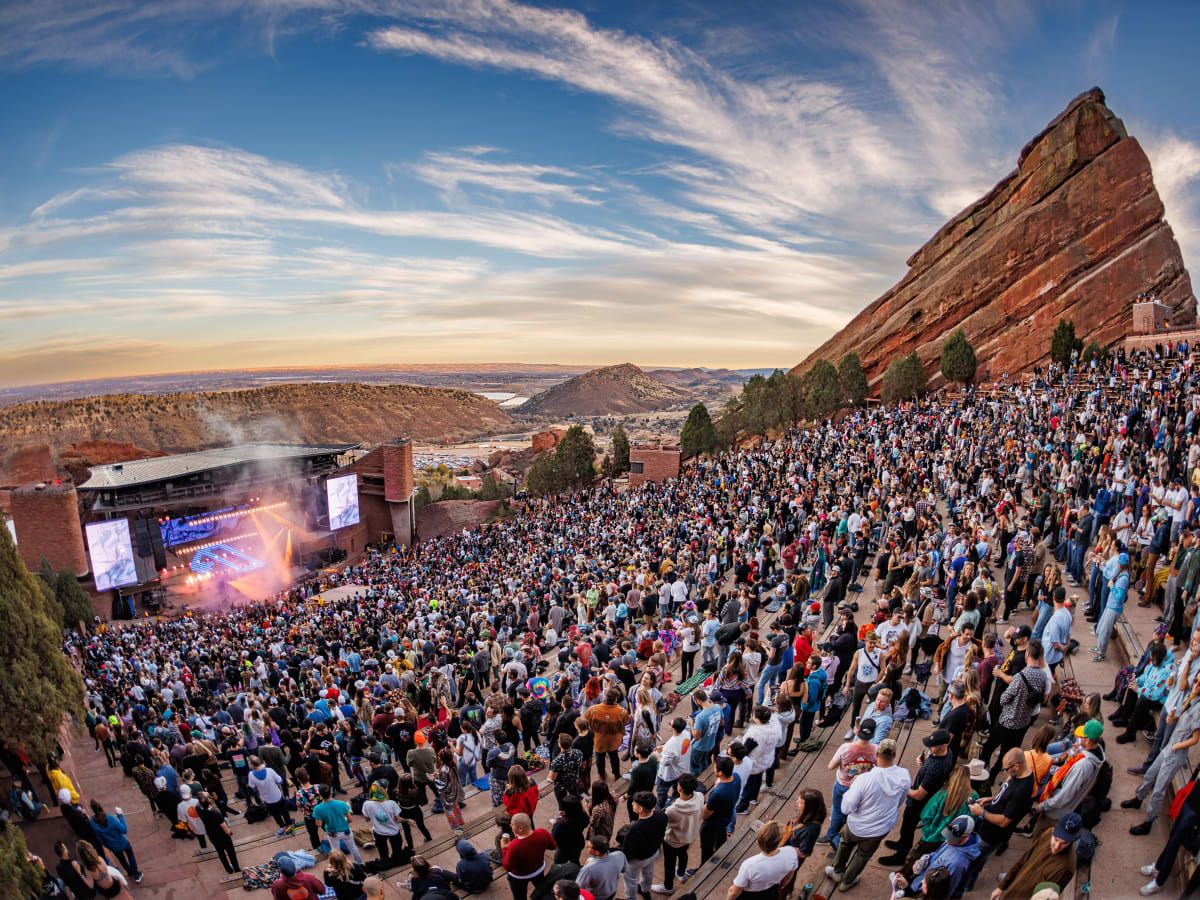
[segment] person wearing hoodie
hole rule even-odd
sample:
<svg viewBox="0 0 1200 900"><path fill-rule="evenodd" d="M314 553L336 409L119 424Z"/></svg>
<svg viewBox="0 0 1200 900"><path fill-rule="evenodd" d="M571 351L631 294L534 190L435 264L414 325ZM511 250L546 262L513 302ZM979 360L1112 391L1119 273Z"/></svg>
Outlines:
<svg viewBox="0 0 1200 900"><path fill-rule="evenodd" d="M688 848L698 838L703 810L703 796L697 793L698 780L693 774L686 773L678 779L679 797L666 809L667 829L663 842L664 878L662 883L652 885L651 890L656 893L669 894L674 891L674 879L678 876L682 882L687 880Z"/></svg>
<svg viewBox="0 0 1200 900"><path fill-rule="evenodd" d="M959 898L964 893L965 879L975 859L979 857L981 852L978 834L974 834L975 822L971 815L959 815L941 832L945 842L934 851L921 857L914 865L914 876L907 886L908 892L914 896L921 896L926 874L940 868L946 869L951 875L949 898ZM891 878L893 890L905 886L902 874L896 873Z"/></svg>
<svg viewBox="0 0 1200 900"><path fill-rule="evenodd" d="M276 834L282 836L294 825L283 791L284 781L278 773L257 756L252 756L250 760L252 768L247 780L250 789L265 806L279 827Z"/></svg>
<svg viewBox="0 0 1200 900"><path fill-rule="evenodd" d="M1074 733L1079 740L1079 749L1068 757L1052 774L1033 810L1041 815L1038 832L1052 827L1066 815L1074 812L1093 787L1105 760L1105 755L1101 740L1104 728L1100 721L1092 719L1077 728Z"/></svg>
<svg viewBox="0 0 1200 900"><path fill-rule="evenodd" d="M78 802L73 802L69 791L64 788L58 792L58 799L62 816L78 839L96 843L97 838L88 814Z"/></svg>
<svg viewBox="0 0 1200 900"><path fill-rule="evenodd" d="M1189 772L1190 766L1189 754L1191 748L1200 742L1200 676L1196 677L1188 697L1180 704L1175 725L1168 742L1164 744L1163 750L1146 772L1133 797L1120 804L1123 809L1138 809L1149 795L1149 804L1144 821L1128 829L1131 835L1142 836L1147 835L1176 775Z"/></svg>
<svg viewBox="0 0 1200 900"><path fill-rule="evenodd" d="M489 858L479 852L469 840L464 838L457 841L456 848L459 855L459 861L456 866L455 880L468 893L481 893L492 883L492 867Z"/></svg>
<svg viewBox="0 0 1200 900"><path fill-rule="evenodd" d="M104 848L112 852L130 877L137 883L141 883L143 874L138 866L132 846L127 838L127 828L124 815L120 807L115 807L113 816L108 814L98 800L93 799L90 804L93 813L92 826L96 838Z"/></svg>
<svg viewBox="0 0 1200 900"><path fill-rule="evenodd" d="M326 893L326 885L321 880L306 872L298 870L295 861L289 856L281 855L277 861L281 877L271 884L270 890L273 900L319 900Z"/></svg>
<svg viewBox="0 0 1200 900"><path fill-rule="evenodd" d="M508 779L508 772L514 762L516 754L515 747L512 743L507 742L493 747L487 751L485 763L488 771L492 806L497 807L501 806Z"/></svg>

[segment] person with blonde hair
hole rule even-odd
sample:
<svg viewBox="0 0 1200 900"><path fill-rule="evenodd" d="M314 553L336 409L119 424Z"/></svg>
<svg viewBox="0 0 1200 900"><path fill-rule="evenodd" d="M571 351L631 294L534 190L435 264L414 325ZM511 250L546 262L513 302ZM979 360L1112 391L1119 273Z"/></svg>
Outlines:
<svg viewBox="0 0 1200 900"><path fill-rule="evenodd" d="M337 900L360 900L363 894L366 872L364 866L353 863L342 851L334 849L330 852L324 874L324 881L327 887L333 890Z"/></svg>

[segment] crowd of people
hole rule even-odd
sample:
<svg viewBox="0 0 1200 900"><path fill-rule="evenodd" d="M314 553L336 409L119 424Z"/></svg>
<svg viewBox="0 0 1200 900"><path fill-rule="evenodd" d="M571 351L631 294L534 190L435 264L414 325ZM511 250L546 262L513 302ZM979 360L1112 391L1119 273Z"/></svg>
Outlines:
<svg viewBox="0 0 1200 900"><path fill-rule="evenodd" d="M755 827L758 852L740 861L728 898L785 900L799 876L819 881L821 867L801 868L820 844L830 849L823 875L848 892L886 840L893 897L952 898L992 883L991 897L1017 900L1065 888L1088 857L1113 781L1101 695L1080 696L1064 662L1094 627L1094 659L1105 660L1128 597L1162 605L1162 625L1108 699L1121 744L1154 729L1130 806L1146 809L1132 835L1148 834L1200 734L1200 640L1194 634L1200 527L1200 399L1190 355L1170 349L1159 356L1121 357L957 397L863 410L688 466L678 479L619 493L610 482L566 497L529 502L513 519L405 548L377 548L337 574L225 614L184 617L69 636L65 647L86 676L88 732L111 766L119 768L179 835L212 845L228 873L241 872L233 836L254 818L272 817L280 839L296 833L329 856L322 879L283 859L274 897L375 896L374 873L410 864L414 900L485 888L499 864L514 897L611 900L673 893L701 870L739 828ZM118 896L142 877L118 807L92 800L87 814L73 785L51 793L77 838L46 871L71 897ZM848 729L827 758L828 789L805 782L786 818L755 823L750 811L795 758L823 749L828 729ZM1200 847L1200 791L1188 794L1142 894L1162 889L1181 849ZM500 835L494 848L477 848L464 832L467 790L478 783L489 796ZM458 840L455 872L431 865L412 832L431 842L428 816L442 816ZM921 756L904 761L898 723L931 717ZM14 735L3 757L30 803L41 803ZM355 821L370 826L377 853L366 862L352 833ZM544 768L554 796L550 804L531 775ZM1017 841L1002 873L979 879Z"/></svg>

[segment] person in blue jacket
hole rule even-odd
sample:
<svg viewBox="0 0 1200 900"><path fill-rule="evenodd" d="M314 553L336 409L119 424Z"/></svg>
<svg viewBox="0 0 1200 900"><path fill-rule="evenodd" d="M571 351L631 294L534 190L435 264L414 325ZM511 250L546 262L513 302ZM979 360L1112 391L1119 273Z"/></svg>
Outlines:
<svg viewBox="0 0 1200 900"><path fill-rule="evenodd" d="M114 814L107 814L98 800L93 799L90 804L93 813L92 820L92 827L98 841L108 850L114 854L128 875L137 883L141 883L143 875L138 866L132 846L127 837L127 828L123 812L119 807L114 807Z"/></svg>

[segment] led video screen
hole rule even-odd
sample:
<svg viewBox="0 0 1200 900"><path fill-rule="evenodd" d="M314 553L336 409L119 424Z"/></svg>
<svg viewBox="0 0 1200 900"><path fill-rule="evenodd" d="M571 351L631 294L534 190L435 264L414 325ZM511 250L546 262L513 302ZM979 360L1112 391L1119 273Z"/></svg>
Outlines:
<svg viewBox="0 0 1200 900"><path fill-rule="evenodd" d="M335 530L357 524L360 520L359 513L359 501L357 487L357 475L351 474L326 480L329 513L330 529Z"/></svg>
<svg viewBox="0 0 1200 900"><path fill-rule="evenodd" d="M85 526L96 588L101 591L132 585L138 582L128 520L122 518L109 521L91 523Z"/></svg>

